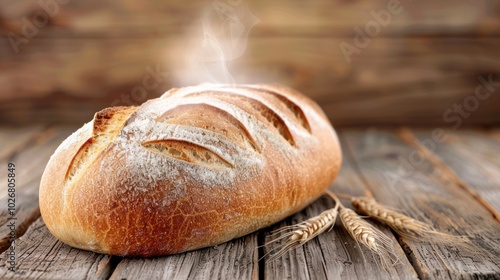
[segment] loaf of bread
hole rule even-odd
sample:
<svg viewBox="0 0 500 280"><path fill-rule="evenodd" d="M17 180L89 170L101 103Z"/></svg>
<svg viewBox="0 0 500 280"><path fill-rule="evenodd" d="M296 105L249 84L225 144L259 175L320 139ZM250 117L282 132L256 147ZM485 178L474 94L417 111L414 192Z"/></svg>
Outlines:
<svg viewBox="0 0 500 280"><path fill-rule="evenodd" d="M40 208L43 219L50 232L61 241L74 247L96 252L124 256L154 256L171 254L219 244L268 226L302 209L319 197L332 182L341 165L341 153L337 137L330 123L317 104L294 90L276 85L205 85L174 89L137 107L111 107L96 113L94 119L66 139L55 152L48 163L43 175L40 188Z"/></svg>

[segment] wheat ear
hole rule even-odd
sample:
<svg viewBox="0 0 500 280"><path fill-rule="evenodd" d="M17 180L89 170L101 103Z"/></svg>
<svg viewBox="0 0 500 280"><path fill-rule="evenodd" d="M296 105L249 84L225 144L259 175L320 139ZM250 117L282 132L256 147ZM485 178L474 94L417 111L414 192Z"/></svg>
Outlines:
<svg viewBox="0 0 500 280"><path fill-rule="evenodd" d="M393 264L397 261L397 257L393 249L392 242L390 238L366 221L352 210L347 208L341 207L339 212L339 216L345 228L351 236L359 243L369 248L374 253L379 256L383 267L386 268Z"/></svg>
<svg viewBox="0 0 500 280"><path fill-rule="evenodd" d="M277 248L272 249L261 258L263 258L270 254L270 258L265 261L270 262L280 257L289 251L302 245L311 240L328 229L332 230L338 215L338 209L340 206L340 202L335 196L334 200L336 204L334 208L329 209L314 217L295 225L287 226L283 227L272 232L270 236L273 236L286 231L286 233L262 245L265 247L275 243L282 243L284 240L284 244L280 244Z"/></svg>
<svg viewBox="0 0 500 280"><path fill-rule="evenodd" d="M272 236L285 231L289 231L288 232L264 244L264 247L274 243L280 243L284 241L286 242L282 245L269 251L264 257L271 254L270 258L265 261L270 262L282 256L290 250L302 245L329 229L333 228L335 222L338 214L338 205L336 207L325 211L314 217L295 225L284 227L272 232L271 236Z"/></svg>
<svg viewBox="0 0 500 280"><path fill-rule="evenodd" d="M389 209L377 203L373 198L363 197L353 197L351 200L352 205L361 213L367 215L380 222L392 228L399 234L408 238L428 239L445 238L462 238L439 232L430 225Z"/></svg>

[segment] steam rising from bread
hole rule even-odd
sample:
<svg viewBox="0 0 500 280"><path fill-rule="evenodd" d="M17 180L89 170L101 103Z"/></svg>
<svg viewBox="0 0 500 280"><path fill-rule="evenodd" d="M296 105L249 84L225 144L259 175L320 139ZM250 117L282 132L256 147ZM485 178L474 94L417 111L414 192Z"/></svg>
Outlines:
<svg viewBox="0 0 500 280"><path fill-rule="evenodd" d="M230 71L230 65L232 61L243 55L246 49L248 36L251 29L259 20L250 11L246 3L240 0L217 0L212 2L203 16L201 24L202 30L201 34L195 35L195 40L187 45L192 45L187 49L185 45L179 50L181 54L185 55L182 62L177 65L174 71L178 82L182 85L190 85L204 83L208 82L212 83L235 84L236 82Z"/></svg>

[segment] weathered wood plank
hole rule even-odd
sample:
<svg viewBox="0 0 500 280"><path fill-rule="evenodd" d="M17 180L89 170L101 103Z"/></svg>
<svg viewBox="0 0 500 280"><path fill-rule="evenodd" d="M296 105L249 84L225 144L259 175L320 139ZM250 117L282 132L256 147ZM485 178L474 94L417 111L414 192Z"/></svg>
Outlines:
<svg viewBox="0 0 500 280"><path fill-rule="evenodd" d="M380 32L384 36L452 34L462 34L466 32L473 35L491 35L498 34L499 19L495 1L483 0L472 3L466 0L433 2L423 2L399 1L395 12L389 12L388 1L374 1L334 2L326 0L311 1L307 4L283 0L273 1L256 0L247 2L252 11L261 21L256 32L260 36L319 36L344 35L354 33L353 26L363 27L370 21L377 21L373 14L385 9L390 19L386 19L387 15L379 15L379 22L384 22ZM218 3L219 10L226 12L244 1L152 1L129 0L119 4L112 1L86 1L81 3L76 1L40 2L50 7L44 9L39 3L27 0L7 0L2 2L0 17L3 21L0 34L11 32L22 34L23 18L33 21L33 16L38 14L40 22L49 10L50 14L50 21L40 29L38 36L51 37L60 37L165 36L190 31L189 27L199 21L203 11L209 9L211 4Z"/></svg>
<svg viewBox="0 0 500 280"><path fill-rule="evenodd" d="M31 225L25 234L15 242L17 262L14 273L7 269L11 266L7 262L6 255L2 254L0 258L0 279L59 279L63 280L72 279L107 279L113 268L113 257L73 248L58 241L48 230L40 217L36 222Z"/></svg>
<svg viewBox="0 0 500 280"><path fill-rule="evenodd" d="M154 258L125 258L118 264L110 279L178 279L258 279L258 269L257 234L255 233L217 246L184 253L169 256Z"/></svg>
<svg viewBox="0 0 500 280"><path fill-rule="evenodd" d="M16 198L17 206L16 204L15 220L9 220L12 217L8 214L7 207L7 198L2 199L2 204L0 208L1 213L0 214L0 249L2 252L11 246L13 238L21 236L25 233L27 229L40 215L40 211L38 207L38 195L30 194L21 195L22 200ZM15 221L15 225L12 229L9 227L11 221Z"/></svg>
<svg viewBox="0 0 500 280"><path fill-rule="evenodd" d="M10 157L17 153L39 134L43 128L39 127L12 128L4 127L0 129L0 164L3 168L7 169ZM8 216L7 183L7 172L0 172L0 199L2 202L0 205L0 251L3 251L10 246L9 240L11 231L8 227ZM15 231L14 231L18 236L23 234L27 228L34 220L39 215L39 211L33 211L32 205L38 205L38 199L37 195L29 194L24 197L21 205L18 205L16 216L18 219Z"/></svg>
<svg viewBox="0 0 500 280"><path fill-rule="evenodd" d="M14 151L15 156L9 159L0 160L0 163L3 168L7 168L7 162L11 162L15 164L15 177L16 181L15 192L15 232L17 237L22 236L30 224L38 218L40 214L38 204L38 193L40 180L46 164L52 154L59 145L73 130L73 128L49 129L39 133L29 141L25 142L23 146L18 146L18 150ZM11 231L7 226L12 220L8 219L12 217L8 211L7 172L2 172L0 176L0 215L0 251L6 250L9 246L9 239L11 236Z"/></svg>
<svg viewBox="0 0 500 280"><path fill-rule="evenodd" d="M500 73L500 54L496 51L500 46L500 38L408 38L404 39L376 38L358 54L352 55L352 63L348 63L339 47L340 43L348 39L344 37L328 38L253 38L248 42L247 51L242 57L231 63L231 72L237 82L279 82L303 89L307 84L312 97L327 97L334 92L334 102L352 98L351 93L358 90L368 95L375 88L399 90L399 94L404 94L402 86L425 83L443 79L450 90L466 75ZM24 97L38 97L57 92L83 97L102 97L111 88L118 88L119 84L133 86L143 85L143 78L158 68L160 83L157 87L169 86L190 80L185 77L178 77L186 71L186 60L190 50L187 40L180 37L167 38L155 38L133 39L126 38L108 39L44 39L34 38L26 45L27 49L16 55L6 55L11 47L7 42L0 50L4 57L0 65L5 87L0 100ZM60 61L67 64L64 73L58 64L47 64L47 61ZM168 88L146 90L150 94L164 91ZM480 83L474 75L470 81L474 86ZM43 71L32 65L43 65ZM189 84L207 81L191 80ZM29 58L32 64L22 63ZM33 83L21 83L27 79ZM430 99L434 95L426 94ZM330 87L335 81L335 88ZM143 48L136 49L137 44Z"/></svg>
<svg viewBox="0 0 500 280"><path fill-rule="evenodd" d="M500 151L500 142L496 141L483 132L471 130L463 131L443 130L445 141L441 143L434 141L432 137L432 131L419 129L411 129L420 147L422 147L422 143L426 144L425 151L437 156L447 167L442 173L447 173L461 185L475 193L483 200L492 207L493 214L500 220L500 159L495 151Z"/></svg>
<svg viewBox="0 0 500 280"><path fill-rule="evenodd" d="M331 189L338 192L361 196L371 191L380 201L403 210L409 215L434 224L441 230L470 236L478 251L468 251L460 246L422 243L399 239L422 278L492 278L500 276L500 262L497 257L500 253L498 232L499 226L476 201L452 182L445 181L434 165L423 159L416 165L407 164L418 154L392 131L375 131L346 130L340 133L345 158L340 175ZM0 279L16 279L20 277L50 279L105 279L110 276L114 279L152 278L157 279L187 279L213 277L229 277L239 279L257 278L259 274L257 251L253 250L257 245L257 233L215 247L166 257L149 259L123 259L113 271L115 265L120 259L71 248L55 240L39 218L16 243L18 261L17 274L9 273L4 253L0 259ZM331 232L325 233L302 247L265 266L264 278L271 279L290 277L297 279L350 278L367 279L415 279L415 273L394 238L396 249L402 261L387 274L374 263L370 254L365 248L362 252L338 223ZM46 131L34 140L26 142L22 151L10 160L20 165L18 178L25 178L19 193L24 200L16 215L35 217L39 214L31 214L37 206L38 183L44 164L55 148L74 129ZM491 150L499 145L496 140L480 143L484 136L480 133L473 132L459 133L448 133L453 142L449 144L453 149L448 152L451 160L458 146L461 150L470 145L473 151L458 151L458 157L476 156L478 162L484 160L489 163L486 175L493 176L497 159L491 156ZM273 227L299 222L315 215L333 205L329 199L322 198L300 213ZM425 136L428 131L415 130L418 139L421 133ZM269 229L265 229L263 236L268 240ZM391 231L381 227L390 236ZM38 160L33 154L40 155ZM456 160L457 164L465 161ZM0 229L6 228L2 223Z"/></svg>
<svg viewBox="0 0 500 280"><path fill-rule="evenodd" d="M492 129L487 132L490 137L495 140L500 141L500 129L496 128L494 128Z"/></svg>
<svg viewBox="0 0 500 280"><path fill-rule="evenodd" d="M433 242L418 242L400 238L401 243L411 260L420 277L426 279L473 279L498 278L500 274L500 249L498 245L500 241L500 226L485 208L462 189L451 181L444 180L437 167L433 165L421 154L406 143L392 131L371 129L373 130L349 130L341 135L345 141L347 148L353 156L362 176L377 199L383 203L401 210L410 216L434 225L439 230L453 234L467 236L471 239L471 246L465 246L461 244L433 244Z"/></svg>
<svg viewBox="0 0 500 280"><path fill-rule="evenodd" d="M5 127L0 127L0 160L4 160L13 154L17 150L24 145L38 133L42 130L42 126L32 126L28 127L19 128ZM2 184L5 182L0 182Z"/></svg>
<svg viewBox="0 0 500 280"><path fill-rule="evenodd" d="M75 127L69 127L67 126L62 128L50 128L40 133L34 138L27 142L22 146L17 146L20 148L13 158L3 160L2 165L6 167L7 161L14 163L16 166L16 177L18 184L15 190L25 193L32 193L38 195L38 185L34 186L29 183L39 181L40 178L50 157L62 141L76 129ZM2 172L0 176L0 199L3 199L7 194L7 185L6 178L7 174Z"/></svg>
<svg viewBox="0 0 500 280"><path fill-rule="evenodd" d="M21 147L9 161L16 165L16 177L17 181L16 192L15 232L17 237L22 236L14 242L16 258L15 272L9 271L10 264L6 249L11 245L9 241L10 230L6 225L13 220L7 220L10 216L7 211L7 203L1 203L0 208L0 248L4 252L0 259L0 278L5 279L33 278L52 279L104 279L108 277L112 269L111 257L107 256L96 254L72 248L56 240L48 231L40 217L38 202L38 194L39 184L45 165L54 151L59 145L76 128L72 127L65 127L61 128L50 128L40 133ZM3 185L6 174L2 174L0 180L2 184L2 201L6 201L6 189Z"/></svg>
<svg viewBox="0 0 500 280"><path fill-rule="evenodd" d="M444 111L453 103L461 103L465 97L475 92L478 75L499 74L500 22L498 4L495 0L459 1L401 1L397 14L388 12L391 1L355 1L341 2L317 0L307 4L283 0L273 1L247 1L253 13L262 21L252 30L247 52L240 60L231 63L231 73L239 83L279 82L301 90L319 102L336 125L385 124L442 124ZM200 38L202 11L216 4L224 10L244 1L215 0L211 1L147 1L131 0L118 4L112 1L55 1L6 0L0 4L0 66L0 82L3 86L0 105L0 122L29 123L35 120L46 123L65 122L81 123L88 120L93 112L113 104L130 105L157 96L173 86L201 83L207 80L185 78L199 76L183 66L190 48L189 39ZM468 124L500 124L500 97L495 95L467 120ZM132 89L142 86L148 66L155 68L158 63L164 76L154 88L132 97ZM378 31L364 43L355 44L356 28L363 30L368 23ZM356 48L348 60L340 46L343 42Z"/></svg>
<svg viewBox="0 0 500 280"><path fill-rule="evenodd" d="M266 279L416 279L417 275L392 233L387 228L379 227L384 233L391 237L395 251L400 261L397 265L386 271L376 263L375 258L367 248L360 247L343 228L339 220L331 231L323 233L303 246L289 252L280 258L266 264L264 274ZM345 144L341 142L344 150L342 168L339 175L330 189L335 192L353 195L366 195L365 184L352 165L350 155L345 150ZM265 242L269 241L277 236L269 236L270 231L286 225L296 224L314 216L334 206L332 201L326 198L322 198L312 204L303 211L274 226L269 230L264 230ZM344 205L349 206L348 200Z"/></svg>
<svg viewBox="0 0 500 280"><path fill-rule="evenodd" d="M487 81L491 73L494 83L500 79L500 38L410 38L404 39L374 38L370 45L352 57L352 62L348 63L338 45L347 38L286 38L252 38L248 44L248 50L245 55L231 64L231 72L237 82L244 83L271 82L284 84L296 88L317 101L336 125L399 124L449 124L442 115L455 104L462 104L466 96L473 96L477 86L481 85L478 77L482 74ZM181 38L93 39L45 39L33 38L19 54L5 57L0 64L0 79L4 85L0 105L0 121L16 124L39 122L51 123L71 122L80 124L91 119L93 112L112 105L124 105L139 104L150 98L158 96L173 86L197 84L203 81L193 71L189 72L184 60L188 49ZM493 94L463 123L470 124L500 124L500 95ZM145 78L155 86L142 87ZM29 58L30 64L24 63Z"/></svg>

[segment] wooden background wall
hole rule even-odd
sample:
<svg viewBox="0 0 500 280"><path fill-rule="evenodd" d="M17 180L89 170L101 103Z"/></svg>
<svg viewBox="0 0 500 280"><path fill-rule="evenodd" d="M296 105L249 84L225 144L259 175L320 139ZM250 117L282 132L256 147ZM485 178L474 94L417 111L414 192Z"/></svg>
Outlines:
<svg viewBox="0 0 500 280"><path fill-rule="evenodd" d="M465 115L460 117L465 125L491 125L500 123L500 84L490 86L489 96L475 104L474 93L480 83L478 76L500 83L500 1L489 0L421 0L415 1L401 0L399 13L391 15L391 20L348 62L339 45L343 42L354 46L355 27L364 28L373 18L372 13L387 9L392 1L273 0L248 1L252 13L261 20L251 31L246 53L233 64L235 80L239 82L278 82L299 89L317 101L331 118L335 125L412 124L453 126L458 113L450 112L446 119L442 115L467 101ZM200 18L200 14L209 1L127 0L123 1L81 0L3 0L0 4L0 122L9 124L66 122L81 123L91 119L94 112L108 106L145 101L142 96L128 99L134 87L142 85L144 77L156 67L163 73L159 83L146 91L146 98L154 98L180 82L174 78L182 55L182 44ZM40 3L49 5L50 17Z"/></svg>

